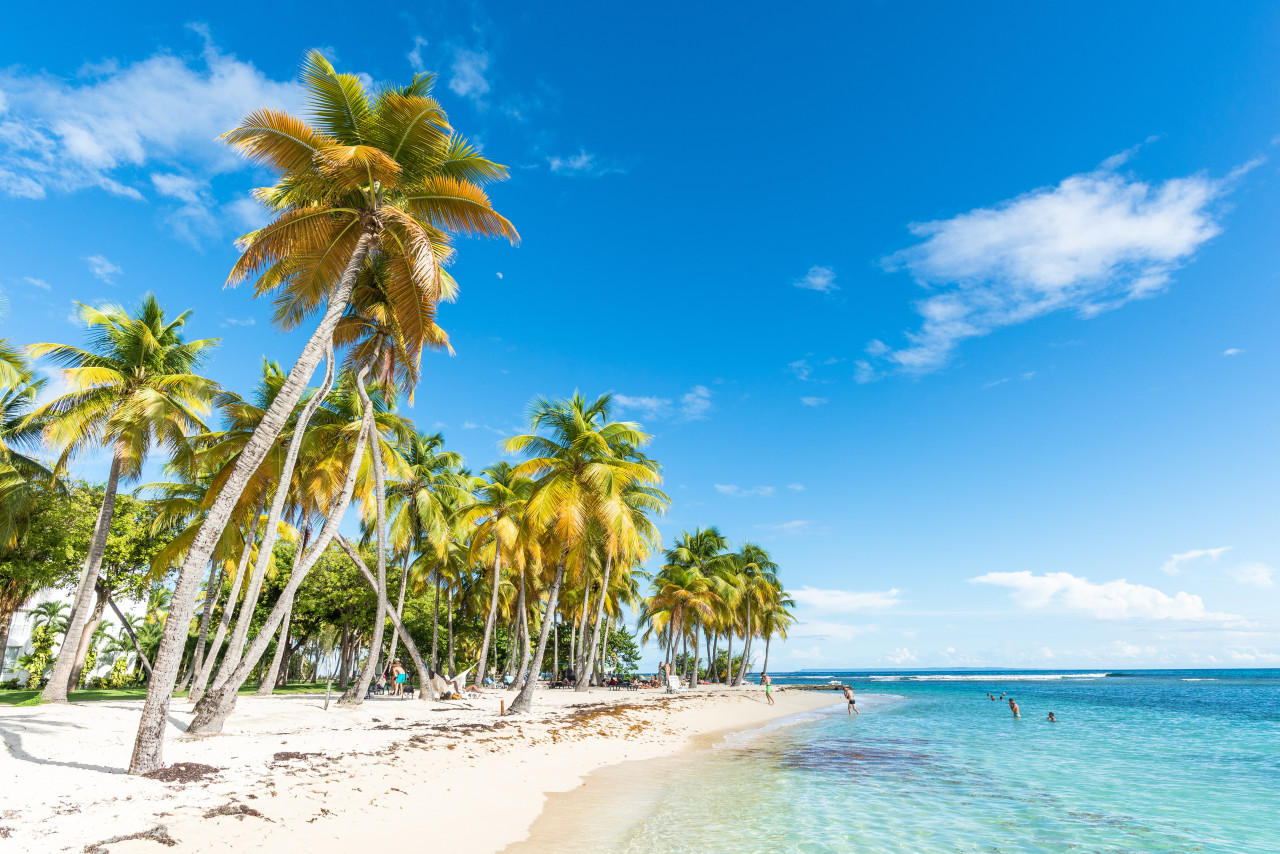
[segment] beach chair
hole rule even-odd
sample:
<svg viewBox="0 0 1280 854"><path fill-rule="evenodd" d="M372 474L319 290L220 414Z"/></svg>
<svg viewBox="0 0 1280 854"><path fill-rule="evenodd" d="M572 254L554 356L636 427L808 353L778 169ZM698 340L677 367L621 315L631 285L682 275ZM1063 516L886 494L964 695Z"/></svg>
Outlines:
<svg viewBox="0 0 1280 854"><path fill-rule="evenodd" d="M682 679L677 675L669 675L667 683L667 693L674 693L685 690L685 685Z"/></svg>

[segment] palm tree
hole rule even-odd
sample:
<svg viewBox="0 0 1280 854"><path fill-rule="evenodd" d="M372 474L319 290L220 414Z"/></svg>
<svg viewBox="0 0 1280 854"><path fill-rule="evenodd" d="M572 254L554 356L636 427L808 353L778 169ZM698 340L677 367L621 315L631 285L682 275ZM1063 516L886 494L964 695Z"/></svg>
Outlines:
<svg viewBox="0 0 1280 854"><path fill-rule="evenodd" d="M532 484L528 478L520 477L509 463L501 461L483 470L485 479L477 491L475 500L459 509L459 519L462 524L475 527L470 533L471 548L469 554L472 563L482 559L492 564L491 593L476 672L477 684L482 684L488 672L488 652L497 617L503 558L518 571L522 571L524 515Z"/></svg>
<svg viewBox="0 0 1280 854"><path fill-rule="evenodd" d="M34 455L41 447L41 438L45 425L41 419L32 417L37 399L44 389L47 381L33 377L24 360L0 339L0 366L4 366L3 376L12 376L12 382L0 380L0 548L12 548L17 544L29 512L33 485L38 482L53 482L53 473Z"/></svg>
<svg viewBox="0 0 1280 854"><path fill-rule="evenodd" d="M766 550L754 543L743 543L738 552L732 557L733 569L738 578L745 610L744 621L744 646L741 666L733 682L734 686L741 686L750 665L750 645L757 625L753 622L752 605L757 605L757 619L760 609L766 607L773 599L778 586L777 567Z"/></svg>
<svg viewBox="0 0 1280 854"><path fill-rule="evenodd" d="M120 479L136 479L150 450L156 445L176 453L190 432L207 429L200 417L208 412L217 384L195 373L217 339L185 341L181 332L191 312L184 312L170 321L154 295L147 295L132 314L115 304L97 308L81 305L79 315L87 330L88 348L48 343L30 345L32 357L48 357L59 367L72 390L40 408L32 417L47 419L44 438L61 453L55 470L60 472L71 458L92 445L110 449L112 460L104 496L73 603L68 632L41 700L48 702L66 702L70 676L83 663L76 660L103 556Z"/></svg>
<svg viewBox="0 0 1280 854"><path fill-rule="evenodd" d="M715 616L715 606L722 600L720 587L716 584L716 579L724 576L731 567L730 557L726 552L729 543L715 526L704 529L700 528L691 533L683 532L674 545L665 555L666 566L686 568L701 577L701 581L694 578L683 579L677 583L677 588L688 587L699 600L706 603L710 611L698 607L697 614L700 621L713 620ZM694 652L693 681L696 681L698 632L694 631ZM690 627L682 620L678 623L683 631L689 631Z"/></svg>
<svg viewBox="0 0 1280 854"><path fill-rule="evenodd" d="M276 216L270 225L241 239L243 254L228 278L232 285L258 273L257 292L277 294L277 322L290 329L324 304L323 316L213 504L180 571L175 588L174 621L164 638L138 732L130 773L142 774L160 767L166 715L184 644L177 627L188 622L202 571L248 481L283 428L320 361L332 349L334 330L346 309L361 268L371 259L386 266L389 297L402 335L412 346L427 334L425 319L439 300L453 297L453 282L441 270L450 257L449 238L451 231L519 239L515 227L494 211L480 184L506 177L506 169L479 156L465 139L451 133L444 113L429 93L434 79L419 74L408 87L388 88L371 97L357 76L337 73L319 52L310 53L301 74L313 112L313 125L288 114L266 109L255 112L223 138L246 157L278 173L277 185L258 194Z"/></svg>
<svg viewBox="0 0 1280 854"><path fill-rule="evenodd" d="M531 673L539 674L567 565L582 568L589 556L588 528L596 522L607 530L615 525L618 516L628 512L622 495L630 484L657 485L661 478L653 468L630 458L633 450L643 447L651 437L629 422L610 422L611 396L607 394L590 403L577 393L570 400L554 401L539 399L532 405L529 420L533 433L513 437L505 442L506 450L530 454L530 458L516 467L515 474L533 479L534 485L525 509L531 538L545 541L544 547L558 553ZM529 712L537 680L528 679L510 708L514 711Z"/></svg>
<svg viewBox="0 0 1280 854"><path fill-rule="evenodd" d="M769 601L761 616L761 633L766 643L765 657L761 672L767 672L770 642L775 635L783 639L787 638L788 630L796 618L791 610L795 605L794 600L779 588L776 596Z"/></svg>

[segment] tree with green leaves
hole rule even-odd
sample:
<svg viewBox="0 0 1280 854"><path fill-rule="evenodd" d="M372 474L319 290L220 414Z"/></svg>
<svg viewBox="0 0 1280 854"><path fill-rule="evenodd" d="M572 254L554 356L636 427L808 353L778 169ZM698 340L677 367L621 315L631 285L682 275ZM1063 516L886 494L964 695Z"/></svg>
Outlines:
<svg viewBox="0 0 1280 854"><path fill-rule="evenodd" d="M69 690L106 545L120 481L136 478L153 447L176 453L190 433L207 429L201 418L209 412L216 384L196 373L217 339L187 341L182 333L191 312L184 312L170 320L154 295L147 295L133 312L113 304L96 308L80 304L79 316L86 329L87 347L42 342L28 348L33 358L47 358L59 367L69 391L35 411L32 418L45 419L44 439L59 452L56 470L62 470L68 461L89 448L102 447L112 454L106 488L73 602L69 628L42 700L48 702L66 702Z"/></svg>

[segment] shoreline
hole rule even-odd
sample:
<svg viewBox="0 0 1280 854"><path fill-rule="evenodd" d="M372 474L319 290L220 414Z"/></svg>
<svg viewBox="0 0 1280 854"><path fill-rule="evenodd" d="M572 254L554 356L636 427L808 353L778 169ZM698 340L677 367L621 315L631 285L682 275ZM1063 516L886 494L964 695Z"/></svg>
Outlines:
<svg viewBox="0 0 1280 854"><path fill-rule="evenodd" d="M498 717L499 701L511 699L507 692L491 692L480 700L447 703L371 699L358 707L323 710L323 696L243 697L223 735L188 739L181 732L192 715L185 703L174 704L166 763L199 763L212 769L210 776L184 783L129 777L124 771L141 703L132 701L1 709L0 728L7 748L0 773L22 784L0 809L0 824L8 850L81 851L108 842L110 852L155 852L160 835L173 842L175 851L272 850L345 851L353 841L391 839L449 846L462 851L501 851L525 840L552 795L578 789L592 772L621 763L685 754L700 744L839 702L837 694L776 690L777 706L766 706L761 688L704 686L673 697L653 691L540 691L533 715Z"/></svg>

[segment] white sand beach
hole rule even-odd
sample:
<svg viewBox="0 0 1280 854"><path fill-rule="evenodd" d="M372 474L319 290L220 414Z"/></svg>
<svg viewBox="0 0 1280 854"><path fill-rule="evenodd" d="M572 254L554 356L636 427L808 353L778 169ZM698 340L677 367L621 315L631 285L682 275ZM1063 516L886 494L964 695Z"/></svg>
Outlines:
<svg viewBox="0 0 1280 854"><path fill-rule="evenodd" d="M767 706L762 690L750 686L734 690L711 687L673 697L649 691L540 692L533 715L499 717L499 703L514 696L498 691L478 700L448 703L373 699L356 708L323 707L324 695L242 697L222 736L184 738L190 715L185 701L175 701L165 758L168 765L198 763L218 770L192 782L163 782L124 774L141 703L110 702L0 709L0 729L7 749L0 758L0 827L6 850L152 852L164 849L185 852L240 850L326 852L344 850L364 839L382 845L393 841L466 852L495 852L525 838L550 793L572 790L592 771L619 762L670 755L686 749L695 738L719 731L749 729L784 716L832 705L838 698L826 692L776 691L777 706Z"/></svg>

